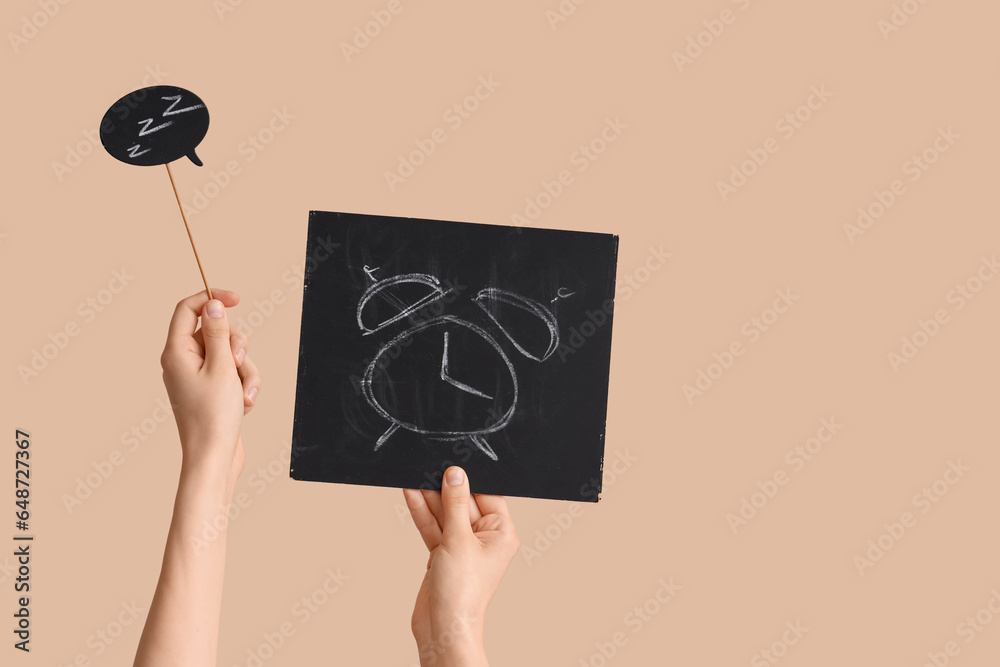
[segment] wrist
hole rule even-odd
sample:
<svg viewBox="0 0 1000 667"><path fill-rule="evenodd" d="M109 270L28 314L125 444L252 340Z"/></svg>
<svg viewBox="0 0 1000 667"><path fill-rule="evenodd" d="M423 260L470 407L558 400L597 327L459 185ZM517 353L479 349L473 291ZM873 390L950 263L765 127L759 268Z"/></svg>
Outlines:
<svg viewBox="0 0 1000 667"><path fill-rule="evenodd" d="M182 456L180 476L180 484L191 489L228 500L232 497L236 480L233 475L233 456L226 457L215 454L200 453L196 455L190 455L185 452Z"/></svg>
<svg viewBox="0 0 1000 667"><path fill-rule="evenodd" d="M457 640L453 643L443 642L435 644L418 645L420 663L421 667L488 667L488 662L482 641Z"/></svg>
<svg viewBox="0 0 1000 667"><path fill-rule="evenodd" d="M233 460L240 438L239 432L234 436L203 432L195 433L187 433L181 432L179 437L184 464L190 467L201 466L215 466L225 468Z"/></svg>
<svg viewBox="0 0 1000 667"><path fill-rule="evenodd" d="M439 667L478 667L487 665L483 639L483 615L475 615L467 612L437 613L432 621L429 636L418 642L421 665Z"/></svg>

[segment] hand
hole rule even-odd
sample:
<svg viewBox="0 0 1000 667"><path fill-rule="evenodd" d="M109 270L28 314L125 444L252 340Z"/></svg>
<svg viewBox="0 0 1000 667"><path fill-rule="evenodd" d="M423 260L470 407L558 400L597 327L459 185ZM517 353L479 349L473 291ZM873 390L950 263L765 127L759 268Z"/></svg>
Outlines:
<svg viewBox="0 0 1000 667"><path fill-rule="evenodd" d="M487 664L482 645L483 624L486 610L519 546L519 541L504 497L478 494L472 497L467 477L461 468L454 466L445 471L441 492L403 489L404 496L415 525L430 553L424 578L418 593L411 621L411 628L418 645L422 664Z"/></svg>
<svg viewBox="0 0 1000 667"><path fill-rule="evenodd" d="M240 331L231 331L224 309L239 304L239 295L231 291L213 289L214 301L209 301L206 290L179 301L175 309L161 359L164 381L178 427L185 465L199 466L209 463L224 466L231 470L231 481L240 475L244 460L240 430L243 417L253 408L261 383L260 373L247 354L248 340ZM201 328L197 328L199 314L201 318Z"/></svg>

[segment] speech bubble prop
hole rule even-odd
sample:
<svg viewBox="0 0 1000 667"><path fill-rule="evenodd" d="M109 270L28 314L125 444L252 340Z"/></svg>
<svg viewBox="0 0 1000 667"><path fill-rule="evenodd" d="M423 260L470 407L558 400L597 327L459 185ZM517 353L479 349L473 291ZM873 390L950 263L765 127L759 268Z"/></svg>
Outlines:
<svg viewBox="0 0 1000 667"><path fill-rule="evenodd" d="M207 133L209 118L207 107L197 95L185 89L174 86L153 86L134 91L115 102L104 115L100 127L100 139L110 155L124 163L142 166L165 165L209 299L214 298L201 262L169 163L186 155L197 166L204 166L194 150Z"/></svg>
<svg viewBox="0 0 1000 667"><path fill-rule="evenodd" d="M128 164L147 166L165 164L186 156L197 166L204 166L195 150L207 133L209 122L208 108L197 95L185 89L174 86L153 86L134 91L116 101L104 115L100 128L100 138L106 150L115 158Z"/></svg>

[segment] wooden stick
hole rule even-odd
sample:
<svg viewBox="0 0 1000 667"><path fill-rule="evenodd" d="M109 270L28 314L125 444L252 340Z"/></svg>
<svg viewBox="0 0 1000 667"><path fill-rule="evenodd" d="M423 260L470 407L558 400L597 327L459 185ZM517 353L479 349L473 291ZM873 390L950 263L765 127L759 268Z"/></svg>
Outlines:
<svg viewBox="0 0 1000 667"><path fill-rule="evenodd" d="M180 198L169 164L165 164L175 196L191 243L200 272L204 282L209 299L214 299L211 289L208 284L198 253Z"/></svg>

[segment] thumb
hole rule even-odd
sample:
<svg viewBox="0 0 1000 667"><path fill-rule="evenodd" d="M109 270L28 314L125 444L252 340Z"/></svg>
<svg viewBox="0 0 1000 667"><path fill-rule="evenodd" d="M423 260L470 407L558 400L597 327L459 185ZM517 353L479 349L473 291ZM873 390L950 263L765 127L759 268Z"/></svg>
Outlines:
<svg viewBox="0 0 1000 667"><path fill-rule="evenodd" d="M442 479L441 499L444 516L444 524L442 528L442 541L446 543L472 535L470 516L470 488L467 476L461 467L453 466L447 469Z"/></svg>
<svg viewBox="0 0 1000 667"><path fill-rule="evenodd" d="M207 302L203 310L201 323L203 337L205 345L205 365L210 371L216 368L222 368L226 364L234 366L230 338L230 328L223 303L217 299L213 299Z"/></svg>

